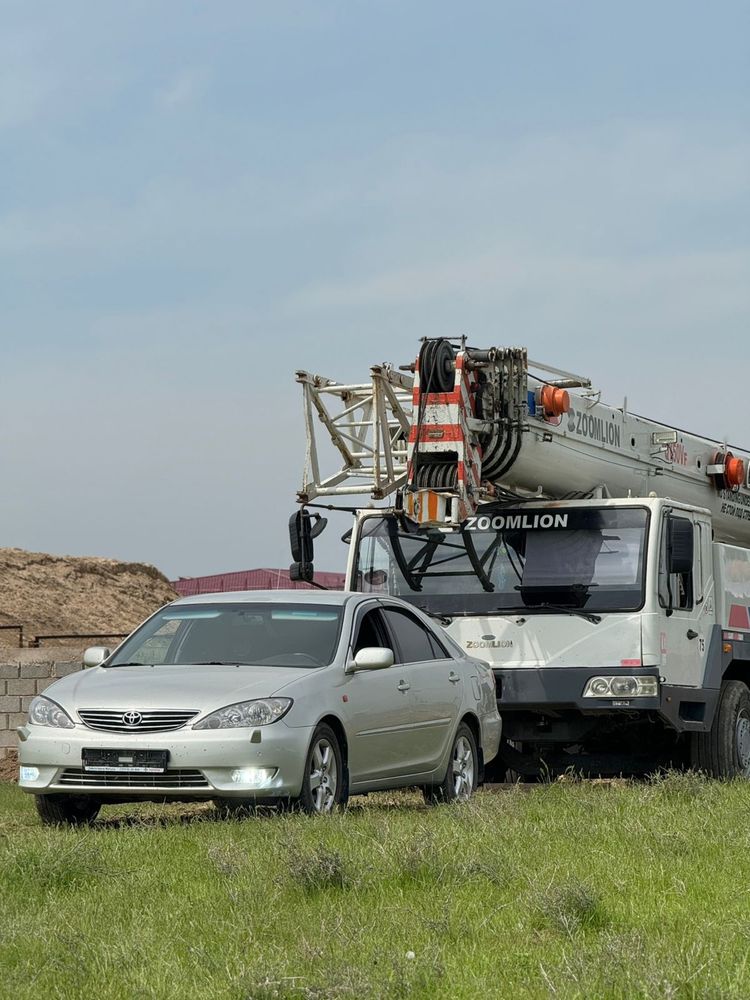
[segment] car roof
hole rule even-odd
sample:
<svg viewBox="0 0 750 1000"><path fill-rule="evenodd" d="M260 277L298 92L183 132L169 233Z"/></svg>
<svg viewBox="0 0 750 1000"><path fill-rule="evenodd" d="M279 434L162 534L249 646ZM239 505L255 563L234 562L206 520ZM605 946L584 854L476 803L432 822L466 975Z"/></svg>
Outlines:
<svg viewBox="0 0 750 1000"><path fill-rule="evenodd" d="M281 603L318 604L343 606L350 600L365 599L373 595L341 591L307 590L293 589L291 590L259 590L212 593L189 596L176 600L173 605L240 603Z"/></svg>

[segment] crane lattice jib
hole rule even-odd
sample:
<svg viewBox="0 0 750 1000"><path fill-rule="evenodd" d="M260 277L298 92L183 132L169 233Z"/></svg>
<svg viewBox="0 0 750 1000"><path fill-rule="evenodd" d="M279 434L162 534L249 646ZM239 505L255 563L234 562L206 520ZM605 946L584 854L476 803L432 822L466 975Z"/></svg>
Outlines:
<svg viewBox="0 0 750 1000"><path fill-rule="evenodd" d="M369 494L375 499L383 499L405 485L407 478L407 442L411 424L413 378L384 365L372 366L369 381L356 384L344 384L299 370L295 376L302 387L306 436L306 452L302 487L297 498L304 503L320 497ZM337 470L327 476L321 473L324 445L333 445L341 464ZM319 441L318 430L323 429L325 441Z"/></svg>

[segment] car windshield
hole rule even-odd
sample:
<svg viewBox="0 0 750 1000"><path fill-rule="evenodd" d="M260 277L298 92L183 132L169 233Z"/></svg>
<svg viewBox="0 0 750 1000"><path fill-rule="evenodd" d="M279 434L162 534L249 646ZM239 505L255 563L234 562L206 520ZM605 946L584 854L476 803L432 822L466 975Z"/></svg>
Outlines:
<svg viewBox="0 0 750 1000"><path fill-rule="evenodd" d="M469 519L458 529L422 528L407 519L394 516L365 519L358 550L357 583L358 590L388 592L432 612L448 614L527 613L550 613L563 609L589 612L637 610L643 603L648 510L641 508L513 509L488 506L487 512Z"/></svg>
<svg viewBox="0 0 750 1000"><path fill-rule="evenodd" d="M150 619L120 647L108 666L174 664L241 664L280 667L318 667L330 664L335 656L341 624L342 607L332 605L258 602L218 604L214 603L167 606Z"/></svg>

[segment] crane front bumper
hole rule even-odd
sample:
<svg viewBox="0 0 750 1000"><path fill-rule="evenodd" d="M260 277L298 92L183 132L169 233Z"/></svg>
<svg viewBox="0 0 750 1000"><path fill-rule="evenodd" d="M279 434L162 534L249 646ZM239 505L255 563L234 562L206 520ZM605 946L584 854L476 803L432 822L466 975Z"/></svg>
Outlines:
<svg viewBox="0 0 750 1000"><path fill-rule="evenodd" d="M661 709L662 696L658 686L659 667L618 667L552 667L534 668L520 667L495 669L498 708L501 713L528 711L542 713L554 711L575 710L586 712L641 711ZM636 696L599 697L583 696L588 682L598 677L637 678L657 678L657 695L652 697Z"/></svg>

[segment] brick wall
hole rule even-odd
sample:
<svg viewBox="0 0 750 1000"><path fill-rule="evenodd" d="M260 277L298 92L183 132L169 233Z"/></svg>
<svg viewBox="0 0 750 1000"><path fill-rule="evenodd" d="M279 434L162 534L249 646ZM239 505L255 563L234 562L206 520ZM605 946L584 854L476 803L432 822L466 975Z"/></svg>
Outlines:
<svg viewBox="0 0 750 1000"><path fill-rule="evenodd" d="M14 752L18 742L16 728L25 722L27 710L32 698L42 691L57 679L82 669L82 650L72 649L22 649L6 649L0 651L0 760Z"/></svg>

